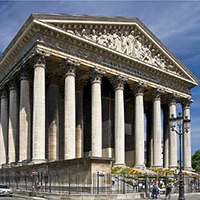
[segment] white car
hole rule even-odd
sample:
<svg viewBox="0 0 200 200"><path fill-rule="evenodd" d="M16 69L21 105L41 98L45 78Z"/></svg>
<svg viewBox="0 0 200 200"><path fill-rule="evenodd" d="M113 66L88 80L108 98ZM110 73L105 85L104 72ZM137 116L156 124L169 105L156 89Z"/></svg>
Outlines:
<svg viewBox="0 0 200 200"><path fill-rule="evenodd" d="M7 196L12 197L12 191L8 186L4 184L0 184L0 196Z"/></svg>

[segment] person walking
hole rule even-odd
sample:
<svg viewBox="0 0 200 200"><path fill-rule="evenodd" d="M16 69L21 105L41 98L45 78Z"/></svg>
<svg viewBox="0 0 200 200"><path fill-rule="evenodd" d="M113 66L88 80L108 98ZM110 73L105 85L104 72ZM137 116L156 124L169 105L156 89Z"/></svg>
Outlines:
<svg viewBox="0 0 200 200"><path fill-rule="evenodd" d="M171 199L172 187L170 184L167 184L166 189L166 195L165 200L170 200Z"/></svg>
<svg viewBox="0 0 200 200"><path fill-rule="evenodd" d="M152 199L157 199L158 193L159 195L159 190L158 185L156 180L153 185L152 195Z"/></svg>

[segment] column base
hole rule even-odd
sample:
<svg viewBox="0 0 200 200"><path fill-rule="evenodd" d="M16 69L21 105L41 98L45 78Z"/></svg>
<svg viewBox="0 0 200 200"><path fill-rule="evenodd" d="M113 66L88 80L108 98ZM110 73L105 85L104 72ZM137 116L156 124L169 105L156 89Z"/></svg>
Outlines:
<svg viewBox="0 0 200 200"><path fill-rule="evenodd" d="M32 161L29 159L25 159L27 160L19 160L17 164L17 166L22 166L27 165Z"/></svg>
<svg viewBox="0 0 200 200"><path fill-rule="evenodd" d="M1 169L8 168L9 168L9 165L7 164L2 164L1 167Z"/></svg>
<svg viewBox="0 0 200 200"><path fill-rule="evenodd" d="M175 166L169 166L169 169L177 169L177 165Z"/></svg>
<svg viewBox="0 0 200 200"><path fill-rule="evenodd" d="M192 167L184 167L184 170L189 171L194 171L196 170L192 169Z"/></svg>
<svg viewBox="0 0 200 200"><path fill-rule="evenodd" d="M38 164L47 162L47 160L45 159L32 159L31 165L32 164Z"/></svg>
<svg viewBox="0 0 200 200"><path fill-rule="evenodd" d="M114 163L113 166L116 167L125 167L127 165L124 163Z"/></svg>
<svg viewBox="0 0 200 200"><path fill-rule="evenodd" d="M154 165L151 167L156 168L163 168L162 165Z"/></svg>
<svg viewBox="0 0 200 200"><path fill-rule="evenodd" d="M145 165L141 165L138 164L134 165L134 168L144 170L146 170L146 166Z"/></svg>

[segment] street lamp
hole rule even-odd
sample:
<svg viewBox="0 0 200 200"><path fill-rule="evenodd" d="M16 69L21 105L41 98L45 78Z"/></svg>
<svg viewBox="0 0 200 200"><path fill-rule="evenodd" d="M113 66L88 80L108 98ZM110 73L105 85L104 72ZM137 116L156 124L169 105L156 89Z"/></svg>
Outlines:
<svg viewBox="0 0 200 200"><path fill-rule="evenodd" d="M185 200L184 193L184 180L182 170L182 136L189 131L190 118L189 120L187 115L183 119L183 117L180 112L179 115L176 117L172 114L170 118L170 126L172 130L172 131L176 132L179 136L179 142L180 160L180 164L179 181L179 195L178 200ZM178 130L175 128L178 127Z"/></svg>

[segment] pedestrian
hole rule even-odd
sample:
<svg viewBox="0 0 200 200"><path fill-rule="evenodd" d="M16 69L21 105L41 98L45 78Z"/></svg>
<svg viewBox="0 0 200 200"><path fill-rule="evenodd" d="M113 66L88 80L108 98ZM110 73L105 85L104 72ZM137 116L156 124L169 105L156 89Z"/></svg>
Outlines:
<svg viewBox="0 0 200 200"><path fill-rule="evenodd" d="M115 177L113 175L111 179L112 185L113 187L115 184Z"/></svg>
<svg viewBox="0 0 200 200"><path fill-rule="evenodd" d="M172 187L170 184L167 184L166 189L166 195L165 200L170 200L171 199Z"/></svg>
<svg viewBox="0 0 200 200"><path fill-rule="evenodd" d="M132 181L133 191L137 192L137 183L135 179L133 177Z"/></svg>
<svg viewBox="0 0 200 200"><path fill-rule="evenodd" d="M158 193L159 195L159 190L158 185L156 180L153 184L152 197L152 199L157 199Z"/></svg>

